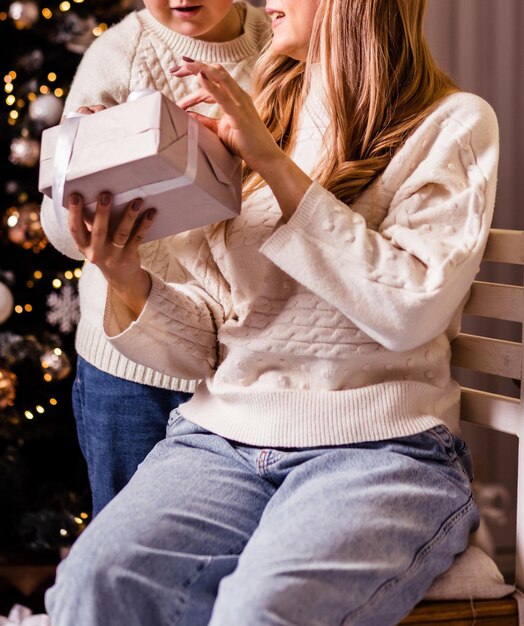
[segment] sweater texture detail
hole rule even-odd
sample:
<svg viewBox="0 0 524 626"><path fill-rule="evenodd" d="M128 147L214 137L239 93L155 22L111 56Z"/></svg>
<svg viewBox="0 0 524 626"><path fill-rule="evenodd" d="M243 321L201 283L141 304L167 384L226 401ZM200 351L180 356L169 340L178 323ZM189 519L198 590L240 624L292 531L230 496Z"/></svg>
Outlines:
<svg viewBox="0 0 524 626"><path fill-rule="evenodd" d="M191 400L179 408L184 417L226 438L259 446L285 447L333 445L400 437L444 424L457 433L459 421L459 388L450 373L450 341L457 335L464 302L479 267L489 231L495 199L498 156L498 127L494 112L486 102L470 93L454 93L441 100L393 157L385 171L348 207L314 181L289 221L285 222L270 188L262 187L245 200L239 216L220 225L183 233L170 248L171 260L166 284L156 277L150 297L138 320L130 320L121 301L108 295L104 326L110 342L123 354L175 377L189 371L202 380ZM318 72L302 109L292 158L305 170L314 172L323 155L322 138L330 120L322 109L322 72Z"/></svg>

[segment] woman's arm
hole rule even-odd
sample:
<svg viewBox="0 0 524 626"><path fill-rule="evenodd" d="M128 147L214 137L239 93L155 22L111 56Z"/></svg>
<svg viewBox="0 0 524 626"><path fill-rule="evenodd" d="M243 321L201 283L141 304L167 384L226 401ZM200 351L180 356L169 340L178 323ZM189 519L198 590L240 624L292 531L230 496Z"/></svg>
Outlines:
<svg viewBox="0 0 524 626"><path fill-rule="evenodd" d="M258 115L251 98L232 78L225 69L219 66L195 62L186 62L185 66L173 73L177 76L185 76L191 73L199 75L202 89L178 102L179 106L186 109L198 103L216 101L225 113L221 119L216 120L194 113L190 113L196 118L214 131L231 151L241 156L249 167L260 174L271 188L280 206L283 216L287 221L291 218L304 195L313 182L278 146Z"/></svg>
<svg viewBox="0 0 524 626"><path fill-rule="evenodd" d="M276 265L310 290L337 308L372 338L392 350L403 351L425 343L444 331L466 295L478 268L490 226L494 204L498 156L498 125L493 111L483 100L469 94L456 94L438 107L410 138L390 171L398 171L387 183L390 196L389 206L381 207L386 217L378 230L369 228L365 218L308 178L276 145L258 116L251 100L222 69L193 62L181 70L201 74L202 91L181 103L187 107L200 98L215 98L226 114L220 121L208 123L230 148L242 156L248 165L264 177L278 200L287 223L279 228L260 250Z"/></svg>
<svg viewBox="0 0 524 626"><path fill-rule="evenodd" d="M83 219L83 202L80 195L73 193L68 200L68 221L69 229L77 247L87 259L98 267L109 285L104 324L106 335L113 345L130 359L172 376L188 379L205 378L211 373L217 362L217 330L224 321L228 308L227 297L228 291L208 256L202 231L194 232L188 241L183 240L183 247L191 250L191 255L198 263L202 255L206 260L206 273L211 284L206 290L173 258L171 264L179 270L170 270L171 280L180 280L180 284L169 284L141 267L139 247L155 216L155 209L149 209L138 219L143 200L137 199L129 204L113 232L108 228L112 202L112 195L104 192L99 196L92 225L89 230ZM212 293L222 294L221 301L215 300ZM173 257L178 254L173 238Z"/></svg>

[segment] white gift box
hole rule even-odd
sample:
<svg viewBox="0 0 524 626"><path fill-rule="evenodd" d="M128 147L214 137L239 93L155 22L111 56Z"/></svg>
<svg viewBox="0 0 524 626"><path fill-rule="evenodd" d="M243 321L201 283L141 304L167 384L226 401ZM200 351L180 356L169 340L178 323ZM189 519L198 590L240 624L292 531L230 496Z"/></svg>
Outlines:
<svg viewBox="0 0 524 626"><path fill-rule="evenodd" d="M58 221L62 222L61 208L70 193L77 192L83 196L88 220L92 217L98 195L105 190L113 194L112 228L117 223L127 203L137 197L144 198L143 211L155 207L157 215L145 238L149 241L234 217L239 214L241 202L241 161L232 155L213 132L194 120L183 110L158 91L148 91L134 93L126 103L86 116L73 115L66 118L61 125L45 130L42 136L40 164L39 191L53 198Z"/></svg>

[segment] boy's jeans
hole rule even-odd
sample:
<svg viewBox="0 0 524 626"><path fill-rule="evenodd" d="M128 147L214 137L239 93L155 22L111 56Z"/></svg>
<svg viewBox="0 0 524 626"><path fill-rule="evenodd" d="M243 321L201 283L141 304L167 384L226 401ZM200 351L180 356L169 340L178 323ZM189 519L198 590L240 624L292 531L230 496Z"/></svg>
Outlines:
<svg viewBox="0 0 524 626"><path fill-rule="evenodd" d="M73 389L73 405L77 428L79 444L87 464L93 504L93 516L98 513L129 481L139 465L158 442L164 439L169 412L190 398L191 394L144 385L116 377L100 370L79 357Z"/></svg>
<svg viewBox="0 0 524 626"><path fill-rule="evenodd" d="M254 448L228 441L191 423L175 411L171 414L167 438L157 445L122 492L98 516L76 542L68 558L60 566L56 584L45 596L53 626L237 626L385 626L397 624L423 596L434 578L450 566L455 555L466 549L469 533L478 523L478 513L470 491L471 465L467 446L441 426L417 435L387 441L320 448L284 450Z"/></svg>

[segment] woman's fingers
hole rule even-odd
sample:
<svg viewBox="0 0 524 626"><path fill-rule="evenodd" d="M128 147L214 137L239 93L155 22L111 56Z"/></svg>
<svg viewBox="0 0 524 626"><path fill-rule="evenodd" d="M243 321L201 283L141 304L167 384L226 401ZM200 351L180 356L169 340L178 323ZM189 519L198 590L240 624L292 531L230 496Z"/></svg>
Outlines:
<svg viewBox="0 0 524 626"><path fill-rule="evenodd" d="M194 92L186 96L177 102L177 105L183 109L187 109L198 104L203 103L213 104L217 102L215 100L207 90L203 89L199 89Z"/></svg>
<svg viewBox="0 0 524 626"><path fill-rule="evenodd" d="M112 252L131 253L135 254L152 224L156 215L156 209L149 209L139 218L140 211L143 206L143 199L137 198L128 204L116 228L109 241Z"/></svg>
<svg viewBox="0 0 524 626"><path fill-rule="evenodd" d="M112 195L108 192L103 192L99 194L97 201L94 220L92 224L91 236L92 240L91 242L93 246L103 244L106 240L109 228L109 220L112 204Z"/></svg>
<svg viewBox="0 0 524 626"><path fill-rule="evenodd" d="M69 196L67 204L68 212L68 226L74 240L79 250L82 252L90 245L90 233L84 221L83 212L84 208L82 195L74 193Z"/></svg>
<svg viewBox="0 0 524 626"><path fill-rule="evenodd" d="M132 234L129 241L129 245L131 249L135 248L138 249L138 246L142 243L147 232L150 228L156 216L156 209L150 207L143 215L139 222L137 227Z"/></svg>
<svg viewBox="0 0 524 626"><path fill-rule="evenodd" d="M140 210L143 206L142 198L137 198L127 205L117 226L111 235L109 226L112 203L112 194L105 192L99 195L94 216L88 226L85 221L83 197L77 193L71 194L68 199L68 224L74 240L80 250L92 261L97 263L119 252L130 250L135 251L143 240L147 231L151 226L156 214L155 209L150 209L139 219Z"/></svg>
<svg viewBox="0 0 524 626"><path fill-rule="evenodd" d="M230 98L236 104L242 104L246 98L247 94L223 67L219 65L211 65L201 64L200 76L207 82L204 83L207 88L210 82L220 87Z"/></svg>
<svg viewBox="0 0 524 626"><path fill-rule="evenodd" d="M211 130L216 134L218 133L219 120L214 118L210 118L206 116L189 110L188 114L193 118Z"/></svg>
<svg viewBox="0 0 524 626"><path fill-rule="evenodd" d="M136 223L139 212L143 205L142 199L138 198L129 203L124 212L121 220L111 238L111 244L115 247L121 249L125 247L129 240Z"/></svg>
<svg viewBox="0 0 524 626"><path fill-rule="evenodd" d="M208 64L193 60L187 57L183 57L184 65L176 68L172 68L172 74L178 77L193 75L202 75L209 81L221 87L224 92L228 95L230 100L235 102L237 105L243 102L247 94L221 65L215 64ZM207 89L209 85L205 82L204 86ZM216 98L220 105L223 103ZM211 92L213 96L217 94L215 93Z"/></svg>

